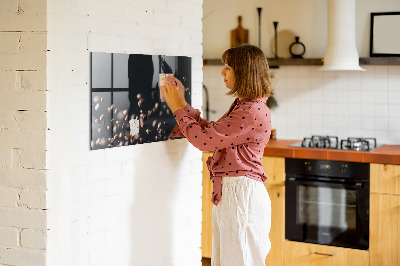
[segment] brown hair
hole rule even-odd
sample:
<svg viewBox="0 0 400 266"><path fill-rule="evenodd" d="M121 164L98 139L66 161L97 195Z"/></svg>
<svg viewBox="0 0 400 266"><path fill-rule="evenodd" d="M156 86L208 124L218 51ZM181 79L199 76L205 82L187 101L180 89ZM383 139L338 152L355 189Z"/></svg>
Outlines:
<svg viewBox="0 0 400 266"><path fill-rule="evenodd" d="M234 48L230 48L224 52L221 59L223 63L228 65L234 70L235 80L234 88L229 91L226 95L233 95L240 98L251 98L268 97L274 94L271 87L271 80L269 70L268 62L262 50L255 46L251 45L241 45Z"/></svg>

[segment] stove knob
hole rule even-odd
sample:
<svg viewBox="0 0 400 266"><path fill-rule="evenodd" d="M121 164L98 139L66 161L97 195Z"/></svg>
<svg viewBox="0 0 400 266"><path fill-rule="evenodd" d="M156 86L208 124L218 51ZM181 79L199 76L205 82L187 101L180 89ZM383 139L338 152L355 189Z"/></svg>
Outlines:
<svg viewBox="0 0 400 266"><path fill-rule="evenodd" d="M310 162L306 162L305 164L306 168L307 171L311 171L312 169L311 163Z"/></svg>
<svg viewBox="0 0 400 266"><path fill-rule="evenodd" d="M345 173L347 168L347 164L342 164L340 171L341 174L344 174Z"/></svg>

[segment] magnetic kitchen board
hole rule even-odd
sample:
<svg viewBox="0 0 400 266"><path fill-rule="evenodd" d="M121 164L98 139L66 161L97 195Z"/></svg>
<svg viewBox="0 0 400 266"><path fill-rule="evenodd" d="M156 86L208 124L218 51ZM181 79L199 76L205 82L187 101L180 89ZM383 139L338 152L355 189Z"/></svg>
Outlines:
<svg viewBox="0 0 400 266"><path fill-rule="evenodd" d="M177 123L166 103L162 101L162 96L159 87L160 78L165 74L172 74L182 82L185 88L185 100L191 105L191 57L175 56L92 52L90 56L90 91L91 97L90 146L92 150L156 142L167 140L170 133Z"/></svg>

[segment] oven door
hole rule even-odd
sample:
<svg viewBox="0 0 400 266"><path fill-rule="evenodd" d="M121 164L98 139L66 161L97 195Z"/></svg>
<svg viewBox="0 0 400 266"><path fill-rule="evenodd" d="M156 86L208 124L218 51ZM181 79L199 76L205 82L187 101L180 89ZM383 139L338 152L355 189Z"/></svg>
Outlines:
<svg viewBox="0 0 400 266"><path fill-rule="evenodd" d="M286 177L286 205L285 212L286 218L285 229L286 239L296 241L360 249L367 250L369 245L369 187L368 183L354 183L323 181L317 179L312 181L308 178L290 177Z"/></svg>

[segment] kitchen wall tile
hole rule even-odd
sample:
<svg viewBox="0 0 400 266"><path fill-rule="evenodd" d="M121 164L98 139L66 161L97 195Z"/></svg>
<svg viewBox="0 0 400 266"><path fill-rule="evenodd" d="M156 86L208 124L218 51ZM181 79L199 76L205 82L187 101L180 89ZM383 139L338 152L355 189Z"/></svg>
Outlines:
<svg viewBox="0 0 400 266"><path fill-rule="evenodd" d="M388 106L388 113L389 117L400 117L400 105L390 104Z"/></svg>
<svg viewBox="0 0 400 266"><path fill-rule="evenodd" d="M400 90L400 74L396 75L398 76L389 76L388 81L388 89L393 91L397 91Z"/></svg>
<svg viewBox="0 0 400 266"><path fill-rule="evenodd" d="M388 130L375 130L374 135L374 136L377 140L378 145L381 144L388 143L389 140L388 135L389 137Z"/></svg>
<svg viewBox="0 0 400 266"><path fill-rule="evenodd" d="M274 126L278 129L280 138L293 138L300 139L307 136L300 134L299 129L305 125L310 125L311 134L332 134L336 132L344 135L347 131L349 136L360 136L364 133L384 135L383 141L394 145L392 141L396 138L391 135L398 131L393 129L385 133L385 121L394 118L400 118L400 66L382 66L366 65L366 72L358 71L342 71L334 72L320 71L318 66L282 66L278 69L270 70L276 74L273 84L279 107L272 112ZM218 98L217 102L218 106L223 98ZM205 74L205 82L208 80ZM300 132L306 132L304 128Z"/></svg>
<svg viewBox="0 0 400 266"><path fill-rule="evenodd" d="M340 147L340 140L343 139L347 139L349 136L349 129L347 128L337 128L336 132L336 136L339 138L339 142L338 144Z"/></svg>
<svg viewBox="0 0 400 266"><path fill-rule="evenodd" d="M336 85L335 85L338 90L347 90L349 86L349 82L348 73L347 71L341 71L336 74Z"/></svg>
<svg viewBox="0 0 400 266"><path fill-rule="evenodd" d="M362 99L362 91L360 90L349 90L348 94L348 98L350 103L361 103Z"/></svg>
<svg viewBox="0 0 400 266"><path fill-rule="evenodd" d="M335 71L320 71L323 73L323 77L326 78L335 78Z"/></svg>
<svg viewBox="0 0 400 266"><path fill-rule="evenodd" d="M387 117L375 117L375 121L374 126L375 126L375 130L386 130L386 133L389 128L389 118Z"/></svg>
<svg viewBox="0 0 400 266"><path fill-rule="evenodd" d="M317 101L312 101L311 104L311 114L313 115L320 114L322 117L323 110L323 106L325 105L321 102Z"/></svg>
<svg viewBox="0 0 400 266"><path fill-rule="evenodd" d="M400 131L389 131L389 138L387 143L399 144L400 142Z"/></svg>
<svg viewBox="0 0 400 266"><path fill-rule="evenodd" d="M388 117L389 111L388 111L389 109L387 104L375 104L374 109L376 118L377 117Z"/></svg>
<svg viewBox="0 0 400 266"><path fill-rule="evenodd" d="M329 130L330 129L335 128L337 116L333 115L324 115L323 120L323 127L325 130ZM327 133L331 134L330 131L327 131Z"/></svg>
<svg viewBox="0 0 400 266"><path fill-rule="evenodd" d="M323 127L323 120L324 116L322 114L318 113L315 113L311 115L311 125L313 129L322 129Z"/></svg>
<svg viewBox="0 0 400 266"><path fill-rule="evenodd" d="M300 77L309 79L311 75L310 74L312 70L312 68L308 67L299 67L297 71L297 76Z"/></svg>
<svg viewBox="0 0 400 266"><path fill-rule="evenodd" d="M349 125L348 124L348 120L349 122L348 116L337 116L336 123L336 127L339 129L345 129L347 130Z"/></svg>
<svg viewBox="0 0 400 266"><path fill-rule="evenodd" d="M289 89L294 89L299 87L298 84L298 77L287 77L286 80L286 87Z"/></svg>
<svg viewBox="0 0 400 266"><path fill-rule="evenodd" d="M339 116L347 116L349 112L349 105L345 103L343 103L337 102L336 105L336 114Z"/></svg>
<svg viewBox="0 0 400 266"><path fill-rule="evenodd" d="M314 87L312 91L311 100L312 103L317 102L322 102L323 98L323 90L320 89L316 87Z"/></svg>
<svg viewBox="0 0 400 266"><path fill-rule="evenodd" d="M322 127L318 127L316 128L312 127L311 132L311 134L307 136L316 135L326 135L326 133ZM305 134L304 136L306 136Z"/></svg>
<svg viewBox="0 0 400 266"><path fill-rule="evenodd" d="M286 69L285 77L297 77L298 75L298 67L296 66L287 66Z"/></svg>
<svg viewBox="0 0 400 266"><path fill-rule="evenodd" d="M365 130L363 129L373 130L375 125L375 121L374 117L370 116L363 116L362 119L362 129Z"/></svg>
<svg viewBox="0 0 400 266"><path fill-rule="evenodd" d="M400 87L399 90L395 91L391 90L388 92L388 103L391 104L400 104Z"/></svg>
<svg viewBox="0 0 400 266"><path fill-rule="evenodd" d="M333 126L329 127L324 127L323 134L321 135L325 135L336 136L337 134L337 130L339 130L335 127Z"/></svg>
<svg viewBox="0 0 400 266"><path fill-rule="evenodd" d="M318 89L322 87L324 83L323 77L314 77L312 76L310 80L310 87L314 90Z"/></svg>
<svg viewBox="0 0 400 266"><path fill-rule="evenodd" d="M287 68L285 67L282 68L282 67L278 69L270 69L270 75L273 76L282 76L282 77L286 76Z"/></svg>
<svg viewBox="0 0 400 266"><path fill-rule="evenodd" d="M400 77L400 65L396 65L388 67L388 71L387 71L389 78L393 76L398 77Z"/></svg>
<svg viewBox="0 0 400 266"><path fill-rule="evenodd" d="M310 79L309 77L301 76L299 74L298 81L298 88L310 89L310 83L311 85Z"/></svg>
<svg viewBox="0 0 400 266"><path fill-rule="evenodd" d="M272 89L276 92L277 90L281 90L286 88L287 87L286 84L287 83L285 78L279 77L281 76L275 76L277 77L273 77L271 80Z"/></svg>
<svg viewBox="0 0 400 266"><path fill-rule="evenodd" d="M325 84L323 88L323 101L327 103L330 102L332 103L335 102L336 98L336 92L334 86L331 85L333 84Z"/></svg>
<svg viewBox="0 0 400 266"><path fill-rule="evenodd" d="M370 117L374 116L374 105L372 104L362 104L362 109L361 107L362 114L361 114L363 117L368 116L372 116Z"/></svg>
<svg viewBox="0 0 400 266"><path fill-rule="evenodd" d="M348 74L348 86L349 90L360 90L361 88L361 72L359 71L349 71Z"/></svg>
<svg viewBox="0 0 400 266"><path fill-rule="evenodd" d="M356 71L354 72L359 72L363 78L364 77L372 76L374 75L375 65L363 65L362 68L366 70L364 71Z"/></svg>
<svg viewBox="0 0 400 266"><path fill-rule="evenodd" d="M380 78L375 78L374 81L374 90L377 91L387 91L388 87L388 79L386 78L378 77Z"/></svg>
<svg viewBox="0 0 400 266"><path fill-rule="evenodd" d="M361 136L362 137L366 138L370 138L374 137L374 130L370 129L362 129Z"/></svg>
<svg viewBox="0 0 400 266"><path fill-rule="evenodd" d="M298 127L294 126L287 126L286 129L286 134L283 136L286 136L281 138L294 139L299 139L301 135L297 133ZM279 128L278 131L280 130Z"/></svg>
<svg viewBox="0 0 400 266"><path fill-rule="evenodd" d="M289 126L297 127L302 125L302 124L299 120L299 115L297 113L293 113L287 117L287 122Z"/></svg>
<svg viewBox="0 0 400 266"><path fill-rule="evenodd" d="M349 115L354 116L361 116L362 110L362 105L359 103L351 103L353 104L349 104Z"/></svg>
<svg viewBox="0 0 400 266"><path fill-rule="evenodd" d="M298 114L302 115L309 116L309 115L311 112L312 106L307 102L304 103L300 102L299 105L298 112L297 110Z"/></svg>
<svg viewBox="0 0 400 266"><path fill-rule="evenodd" d="M309 105L311 101L313 92L310 88L305 89L301 88L299 88L298 91L299 92L298 97L299 99L297 100L301 103L307 103Z"/></svg>
<svg viewBox="0 0 400 266"><path fill-rule="evenodd" d="M297 134L299 134L301 136L311 136L312 134L312 132L311 127L298 127L297 130Z"/></svg>
<svg viewBox="0 0 400 266"><path fill-rule="evenodd" d="M394 131L400 131L400 117L389 117L389 130Z"/></svg>
<svg viewBox="0 0 400 266"><path fill-rule="evenodd" d="M336 113L336 107L335 103L325 103L323 107L323 112L324 116L329 115L335 115Z"/></svg>
<svg viewBox="0 0 400 266"><path fill-rule="evenodd" d="M365 103L374 103L374 91L372 90L368 90L362 89L361 94L362 101L363 105Z"/></svg>
<svg viewBox="0 0 400 266"><path fill-rule="evenodd" d="M362 90L373 90L374 88L374 78L372 74L371 76L369 72L367 73L363 73L362 75L361 82L361 86Z"/></svg>
<svg viewBox="0 0 400 266"><path fill-rule="evenodd" d="M374 96L374 100L375 104L384 104L388 102L388 94L387 90L385 91L377 91L375 90Z"/></svg>
<svg viewBox="0 0 400 266"><path fill-rule="evenodd" d="M359 116L355 116L352 115L348 116L349 129L361 129L362 127L362 122Z"/></svg>
<svg viewBox="0 0 400 266"><path fill-rule="evenodd" d="M322 78L324 75L324 71L321 71L320 68L322 67L318 66L311 66L307 68L311 69L310 70L310 74L311 78L320 77Z"/></svg>
<svg viewBox="0 0 400 266"><path fill-rule="evenodd" d="M388 69L387 65L377 65L375 66L374 67L374 76L375 80L377 78L383 78L387 79Z"/></svg>
<svg viewBox="0 0 400 266"><path fill-rule="evenodd" d="M362 136L362 132L361 128L349 128L349 132L348 137L358 137Z"/></svg>
<svg viewBox="0 0 400 266"><path fill-rule="evenodd" d="M336 103L343 103L348 104L350 101L349 96L349 92L348 90L344 90L340 89L341 90L337 90L336 95Z"/></svg>

